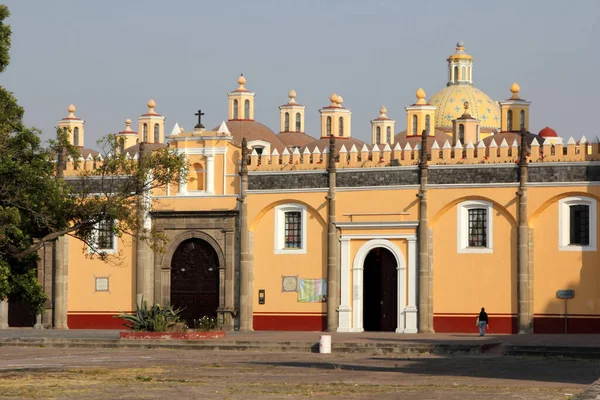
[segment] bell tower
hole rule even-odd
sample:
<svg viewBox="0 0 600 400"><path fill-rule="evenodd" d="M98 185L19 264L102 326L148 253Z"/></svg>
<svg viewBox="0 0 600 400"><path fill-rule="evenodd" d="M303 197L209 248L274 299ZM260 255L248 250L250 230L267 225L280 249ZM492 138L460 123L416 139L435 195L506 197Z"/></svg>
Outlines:
<svg viewBox="0 0 600 400"><path fill-rule="evenodd" d="M156 106L155 100L151 99L147 102L148 110L146 113L138 117L138 134L139 142L150 143L164 143L164 127L165 117L158 114L154 109Z"/></svg>
<svg viewBox="0 0 600 400"><path fill-rule="evenodd" d="M58 122L58 127L67 133L69 143L76 147L84 147L84 123L86 122L78 118L73 114L76 110L75 105L71 104L68 107L69 115Z"/></svg>
<svg viewBox="0 0 600 400"><path fill-rule="evenodd" d="M254 121L254 103L255 93L248 91L245 87L246 79L242 74L238 79L238 87L236 90L228 92L229 114L228 120L245 120Z"/></svg>
<svg viewBox="0 0 600 400"><path fill-rule="evenodd" d="M480 121L470 115L468 102L464 102L464 112L460 117L452 121L453 125L453 146L459 141L463 146L469 142L475 143L479 142L482 138L480 138L479 125Z"/></svg>
<svg viewBox="0 0 600 400"><path fill-rule="evenodd" d="M279 107L280 111L280 132L296 132L303 133L304 131L305 106L302 105L296 102L296 91L292 89L288 92L289 102Z"/></svg>
<svg viewBox="0 0 600 400"><path fill-rule="evenodd" d="M415 104L405 107L406 111L407 121L406 136L412 136L421 135L423 130L427 131L429 136L435 135L435 115L436 107L427 103L425 99L426 95L423 89L419 88L416 92L417 100Z"/></svg>
<svg viewBox="0 0 600 400"><path fill-rule="evenodd" d="M512 92L512 96L507 100L499 102L501 111L501 132L519 132L522 128L529 132L529 111L531 102L521 99L519 95L520 87L516 82L511 85L510 90Z"/></svg>
<svg viewBox="0 0 600 400"><path fill-rule="evenodd" d="M319 110L321 115L321 137L328 137L333 135L337 138L346 138L351 137L351 112L342 106L343 98L334 93L330 97L330 105L322 108Z"/></svg>
<svg viewBox="0 0 600 400"><path fill-rule="evenodd" d="M395 121L391 119L386 115L388 109L384 106L381 106L380 111L380 116L377 118L371 121L372 129L372 144L388 144L391 146L394 142L394 137Z"/></svg>

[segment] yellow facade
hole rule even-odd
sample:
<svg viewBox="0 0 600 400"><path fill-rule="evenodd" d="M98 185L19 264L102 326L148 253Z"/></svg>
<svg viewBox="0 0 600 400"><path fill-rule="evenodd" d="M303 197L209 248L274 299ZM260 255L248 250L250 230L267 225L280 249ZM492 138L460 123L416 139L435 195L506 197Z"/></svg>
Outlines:
<svg viewBox="0 0 600 400"><path fill-rule="evenodd" d="M148 262L132 238L124 237L117 244L120 263L104 264L88 256L85 244L69 239L69 324L73 327L110 327L109 318L120 311L131 311L139 294L140 266L152 272L154 301L166 303L178 301L177 279L186 268L209 268L204 272L217 280L218 290L197 289L194 295L215 306L201 314L222 317L229 329L280 330L336 330L342 332L389 330L399 333L434 332L475 332L474 319L482 306L489 312L492 333L561 332L564 327L564 300L557 299L557 290L575 290L575 298L568 300L570 333L600 332L597 217L600 186L595 185L600 154L599 144L557 138L555 147L532 133L522 136L509 131L520 131L518 115L523 111L525 128L529 128L529 102L518 97L518 85L511 86L513 97L498 104L473 86L473 59L460 43L448 61L448 86L428 101L420 88L416 103L406 107L407 130L394 135L394 123L383 106L379 117L371 121L370 145L352 138L356 151L339 138L351 138L351 112L336 93L330 96L331 104L320 109L321 128L307 145L289 144L254 120L254 93L246 90L244 76L238 79L239 89L228 93L228 120L246 120L244 129L175 131L166 139L170 147L188 159L187 182L172 182L166 189L153 192L149 223L166 233L168 240L166 252L153 252ZM305 107L295 102L296 91L289 91L290 101L280 107L280 132L304 132ZM242 148L243 139L270 144L268 157ZM95 291L96 278L109 277L109 291ZM139 118L139 124L152 122L161 117L150 112ZM128 124L123 136L136 137ZM512 127L508 125L508 110L513 113ZM137 149L126 146L133 158ZM300 113L300 127L296 126L296 113ZM420 135L429 126L429 136Z"/></svg>

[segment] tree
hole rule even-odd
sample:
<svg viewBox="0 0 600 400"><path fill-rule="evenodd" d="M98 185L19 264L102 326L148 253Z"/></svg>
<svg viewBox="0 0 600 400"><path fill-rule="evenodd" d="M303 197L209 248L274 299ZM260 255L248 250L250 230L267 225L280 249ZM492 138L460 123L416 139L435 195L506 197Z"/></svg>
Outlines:
<svg viewBox="0 0 600 400"><path fill-rule="evenodd" d="M95 228L100 221L117 221L110 227L116 236L134 235L150 243L153 248L162 244L161 236L144 228L139 217L152 208L147 193L164 187L177 178L180 171L186 168L186 160L167 147L147 153L142 150L139 160L133 160L120 151L117 135L109 135L99 142L103 155L93 170L79 170L64 177L65 162L70 156L77 165L78 150L69 144L66 132L57 129L57 137L46 146L41 145L40 131L25 126L22 121L23 111L11 93L0 86L0 297L29 303L32 312L40 313L46 298L36 276L37 253L44 245L64 235L72 236L88 244L92 243ZM10 27L3 22L9 15L8 7L0 4L0 73L9 63ZM103 253L97 253L100 258L107 259Z"/></svg>

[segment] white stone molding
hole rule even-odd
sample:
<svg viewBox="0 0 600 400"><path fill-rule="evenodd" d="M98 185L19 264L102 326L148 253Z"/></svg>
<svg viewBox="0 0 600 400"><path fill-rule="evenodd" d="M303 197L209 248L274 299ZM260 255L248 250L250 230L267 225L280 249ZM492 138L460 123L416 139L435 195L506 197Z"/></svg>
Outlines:
<svg viewBox="0 0 600 400"><path fill-rule="evenodd" d="M275 214L274 239L274 254L307 254L307 209L304 205L293 203L289 203L277 206L274 209ZM285 212L301 212L301 247L297 249L289 249L285 248Z"/></svg>
<svg viewBox="0 0 600 400"><path fill-rule="evenodd" d="M206 192L209 194L214 194L215 169L214 168L214 156L211 154L207 154L206 157Z"/></svg>
<svg viewBox="0 0 600 400"><path fill-rule="evenodd" d="M597 201L591 197L579 196L562 198L559 202L558 235L559 251L597 251ZM588 220L589 232L589 245L570 245L570 206L575 205L587 205L589 208Z"/></svg>
<svg viewBox="0 0 600 400"><path fill-rule="evenodd" d="M457 204L457 253L493 253L493 204L489 202L481 200L468 200ZM469 247L469 231L468 210L476 208L481 208L486 209L486 247Z"/></svg>

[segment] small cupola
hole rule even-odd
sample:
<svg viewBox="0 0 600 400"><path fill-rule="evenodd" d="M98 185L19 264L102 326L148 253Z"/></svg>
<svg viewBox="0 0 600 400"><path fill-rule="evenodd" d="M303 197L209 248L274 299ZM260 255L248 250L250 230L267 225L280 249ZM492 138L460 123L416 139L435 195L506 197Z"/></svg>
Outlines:
<svg viewBox="0 0 600 400"><path fill-rule="evenodd" d="M58 122L58 127L67 133L69 143L76 147L84 147L84 127L85 121L82 120L76 117L74 113L76 110L75 105L71 104L68 107L68 116L59 121Z"/></svg>
<svg viewBox="0 0 600 400"><path fill-rule="evenodd" d="M123 151L128 148L137 144L138 140L138 133L132 130L131 125L132 121L129 119L125 119L125 129L118 134L117 138L119 146L120 151Z"/></svg>
<svg viewBox="0 0 600 400"><path fill-rule="evenodd" d="M248 91L245 87L246 79L242 73L237 82L238 84L238 89L228 92L229 114L228 120L247 120L254 121L254 103L255 93Z"/></svg>
<svg viewBox="0 0 600 400"><path fill-rule="evenodd" d="M391 119L387 116L387 108L381 105L379 117L371 121L372 129L372 144L388 144L392 145L394 143L394 139L395 121Z"/></svg>
<svg viewBox="0 0 600 400"><path fill-rule="evenodd" d="M150 99L147 104L148 110L146 113L138 117L138 134L139 142L150 143L164 143L164 129L165 117L158 114L155 110L156 104L154 100Z"/></svg>
<svg viewBox="0 0 600 400"><path fill-rule="evenodd" d="M407 120L406 133L407 136L415 136L420 135L425 130L428 135L434 135L435 117L436 107L426 102L426 95L423 89L419 88L416 92L417 101L412 105L405 107Z"/></svg>
<svg viewBox="0 0 600 400"><path fill-rule="evenodd" d="M458 42L456 46L456 52L447 58L448 65L448 82L446 86L462 84L472 84L473 82L472 75L473 57L466 53L465 50L464 42Z"/></svg>
<svg viewBox="0 0 600 400"><path fill-rule="evenodd" d="M531 102L522 99L519 94L520 90L520 87L516 82L511 85L510 89L512 96L507 100L499 102L501 111L501 131L506 132L518 132L524 129L529 132L529 111Z"/></svg>
<svg viewBox="0 0 600 400"><path fill-rule="evenodd" d="M452 121L453 125L453 145L455 145L459 142L464 145L470 142L475 143L479 142L481 138L480 139L479 125L480 121L471 116L469 109L469 102L464 102L463 106L464 110L463 114L458 118Z"/></svg>
<svg viewBox="0 0 600 400"><path fill-rule="evenodd" d="M330 105L322 108L319 111L321 115L321 137L328 137L333 135L337 138L346 138L351 137L351 112L347 109L343 107L343 98L335 93L330 96Z"/></svg>
<svg viewBox="0 0 600 400"><path fill-rule="evenodd" d="M280 132L297 132L301 133L304 132L305 106L302 105L296 102L296 91L292 88L288 94L289 100L287 103L280 106Z"/></svg>

